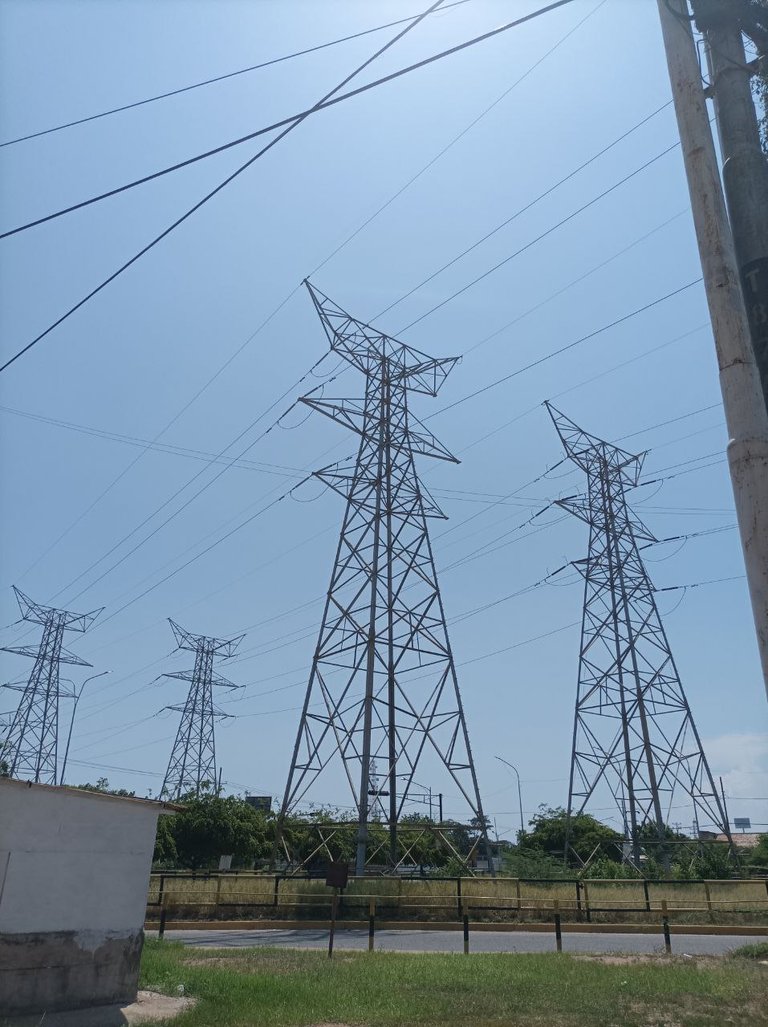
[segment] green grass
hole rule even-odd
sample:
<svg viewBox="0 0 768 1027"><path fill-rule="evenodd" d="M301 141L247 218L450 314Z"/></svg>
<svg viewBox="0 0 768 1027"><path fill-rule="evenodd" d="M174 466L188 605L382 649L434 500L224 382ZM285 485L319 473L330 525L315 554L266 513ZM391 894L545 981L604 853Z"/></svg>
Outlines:
<svg viewBox="0 0 768 1027"><path fill-rule="evenodd" d="M768 943L760 943L748 944L740 947L731 953L732 957L739 958L757 960L768 960Z"/></svg>
<svg viewBox="0 0 768 1027"><path fill-rule="evenodd" d="M768 970L753 961L734 959L725 960L657 959L610 963L562 955L413 955L397 953L353 953L338 951L330 962L325 953L279 949L212 950L183 948L179 943L146 941L140 987L169 994L177 993L179 985L199 1002L172 1023L177 1027L304 1027L320 1025L351 1025L355 1027L406 1027L450 1025L461 1027L718 1027L768 1027Z"/></svg>

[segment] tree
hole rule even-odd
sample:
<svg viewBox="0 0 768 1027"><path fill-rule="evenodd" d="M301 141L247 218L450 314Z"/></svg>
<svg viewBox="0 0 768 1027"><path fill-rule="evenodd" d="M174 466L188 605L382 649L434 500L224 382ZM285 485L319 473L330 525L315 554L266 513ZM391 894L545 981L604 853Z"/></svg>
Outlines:
<svg viewBox="0 0 768 1027"><path fill-rule="evenodd" d="M763 148L768 158L768 0L740 0L742 28L745 34L749 36L754 43L758 53L757 71L752 80L754 93L760 109L758 113Z"/></svg>
<svg viewBox="0 0 768 1027"><path fill-rule="evenodd" d="M763 834L760 838L758 845L751 849L748 858L749 865L768 871L768 834Z"/></svg>
<svg viewBox="0 0 768 1027"><path fill-rule="evenodd" d="M160 819L154 859L165 864L171 858L180 869L207 869L216 868L220 855L232 855L234 865L249 866L257 859L266 857L272 851L266 816L236 796L222 797L209 794L198 797L192 796L180 799L184 808L179 812Z"/></svg>
<svg viewBox="0 0 768 1027"><path fill-rule="evenodd" d="M566 811L560 807L553 808L541 805L538 812L530 821L531 828L519 836L518 848L523 851L538 851L563 860L565 854L567 833L569 848L565 862L572 866L580 866L591 857L602 856L615 861L621 858L622 835L600 822L590 815L583 813L571 817L569 826Z"/></svg>
<svg viewBox="0 0 768 1027"><path fill-rule="evenodd" d="M129 791L125 789L110 789L107 777L99 777L95 784L87 783L77 785L77 789L108 794L125 797L135 797L135 791Z"/></svg>
<svg viewBox="0 0 768 1027"><path fill-rule="evenodd" d="M159 817L157 824L153 865L159 869L175 869L178 861L178 854L173 829L173 815L164 815Z"/></svg>

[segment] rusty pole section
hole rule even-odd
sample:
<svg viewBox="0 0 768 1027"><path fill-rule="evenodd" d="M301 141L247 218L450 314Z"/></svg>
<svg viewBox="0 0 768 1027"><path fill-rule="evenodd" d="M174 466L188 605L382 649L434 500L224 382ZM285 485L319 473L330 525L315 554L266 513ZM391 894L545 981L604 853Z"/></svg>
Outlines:
<svg viewBox="0 0 768 1027"><path fill-rule="evenodd" d="M740 284L734 246L727 215L686 0L657 0L695 227L718 360L721 390L729 438L727 452L764 681L768 693L768 417L750 337L750 328Z"/></svg>

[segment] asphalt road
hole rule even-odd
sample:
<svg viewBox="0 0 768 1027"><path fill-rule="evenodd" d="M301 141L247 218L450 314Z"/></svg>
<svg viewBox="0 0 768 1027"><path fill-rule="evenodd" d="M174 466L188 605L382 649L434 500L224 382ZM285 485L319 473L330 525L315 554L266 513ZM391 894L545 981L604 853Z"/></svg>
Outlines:
<svg viewBox="0 0 768 1027"><path fill-rule="evenodd" d="M327 948L328 930L304 929L270 929L266 930L166 930L165 937L191 946L229 948L276 946L304 949ZM662 934L604 934L567 932L563 934L563 951L575 953L661 953L664 949ZM418 952L463 952L463 939L461 931L381 930L375 934L375 949L385 951ZM478 932L470 933L470 952L508 952L529 953L555 951L554 933L526 932ZM672 950L674 954L707 955L721 955L744 944L768 941L768 936L687 935L672 931ZM336 931L334 946L335 950L366 950L368 943L367 930L356 929Z"/></svg>

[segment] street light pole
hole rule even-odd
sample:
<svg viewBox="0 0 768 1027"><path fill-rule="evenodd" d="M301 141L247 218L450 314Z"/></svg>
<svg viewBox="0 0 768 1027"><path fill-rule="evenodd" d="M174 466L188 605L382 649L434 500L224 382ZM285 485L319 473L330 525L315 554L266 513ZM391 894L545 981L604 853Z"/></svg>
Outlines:
<svg viewBox="0 0 768 1027"><path fill-rule="evenodd" d="M74 696L74 700L72 714L69 727L67 740L60 778L59 784L64 784L64 778L68 756L77 706L82 695L85 686L88 682L97 678L111 673L111 670L106 670L85 679L79 690Z"/></svg>
<svg viewBox="0 0 768 1027"><path fill-rule="evenodd" d="M525 832L523 813L523 808L520 776L516 767L508 761L499 756L494 757L514 771L517 778L518 793L521 830L521 834Z"/></svg>

